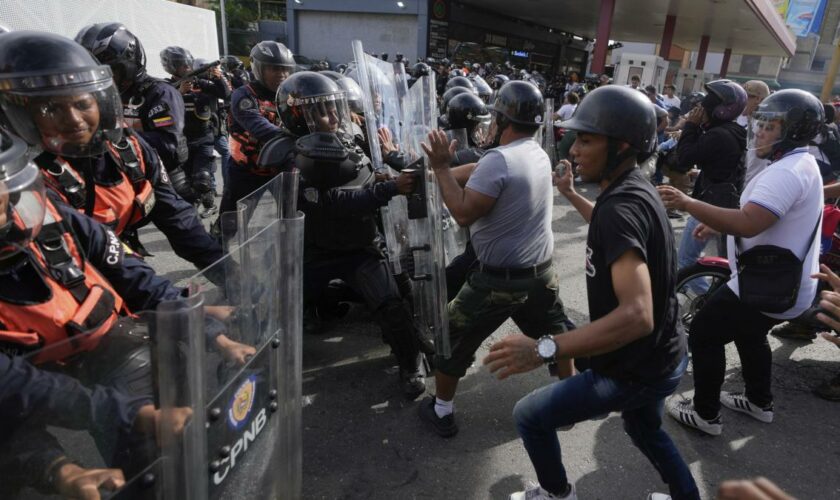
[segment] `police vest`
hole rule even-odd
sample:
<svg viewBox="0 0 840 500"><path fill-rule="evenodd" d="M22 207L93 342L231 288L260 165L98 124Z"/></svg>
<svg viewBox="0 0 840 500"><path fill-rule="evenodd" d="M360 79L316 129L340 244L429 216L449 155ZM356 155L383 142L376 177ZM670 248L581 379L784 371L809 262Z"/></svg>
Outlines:
<svg viewBox="0 0 840 500"><path fill-rule="evenodd" d="M110 227L119 235L128 228L138 223L149 215L155 204L154 187L146 176L146 167L142 148L136 137L129 132L120 143L107 142L108 153L120 172L120 179L115 183L107 185L97 184L93 185L94 199L91 207L88 200L89 193L83 176L78 172L63 158L57 157L50 164L40 164L47 186L59 195L66 203L98 221Z"/></svg>
<svg viewBox="0 0 840 500"><path fill-rule="evenodd" d="M123 300L107 280L85 259L76 244L74 236L53 205L47 199L44 225L35 240L29 245L30 261L50 291L43 302L14 303L0 296L0 319L5 329L0 330L0 342L17 347L22 351L40 349L32 361L39 363L63 360L77 353L92 350L116 322L124 305ZM121 245L116 239L109 245Z"/></svg>
<svg viewBox="0 0 840 500"><path fill-rule="evenodd" d="M246 167L252 173L258 175L273 176L279 173L274 169L269 169L258 166L258 159L261 147L261 143L235 121L231 113L228 117L228 124L230 132L230 156L238 164ZM272 123L276 123L277 111L275 103L271 100L259 98L256 92L250 84L246 84L245 87L252 98L256 100L260 114Z"/></svg>
<svg viewBox="0 0 840 500"><path fill-rule="evenodd" d="M208 139L212 141L217 125L214 120L218 109L217 98L213 96L203 93L200 88L194 86L192 90L182 96L184 101L185 111L185 118L184 135L187 137L188 143L192 144L203 139Z"/></svg>

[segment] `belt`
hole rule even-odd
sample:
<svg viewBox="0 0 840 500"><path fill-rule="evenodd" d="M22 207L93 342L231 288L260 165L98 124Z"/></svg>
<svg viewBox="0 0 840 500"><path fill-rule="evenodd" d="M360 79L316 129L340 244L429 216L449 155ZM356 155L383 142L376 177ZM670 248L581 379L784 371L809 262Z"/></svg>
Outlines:
<svg viewBox="0 0 840 500"><path fill-rule="evenodd" d="M507 268L490 266L482 263L478 263L479 271L486 274L507 279L535 278L540 274L551 268L552 264L552 260L550 259L542 263L532 266L521 268Z"/></svg>

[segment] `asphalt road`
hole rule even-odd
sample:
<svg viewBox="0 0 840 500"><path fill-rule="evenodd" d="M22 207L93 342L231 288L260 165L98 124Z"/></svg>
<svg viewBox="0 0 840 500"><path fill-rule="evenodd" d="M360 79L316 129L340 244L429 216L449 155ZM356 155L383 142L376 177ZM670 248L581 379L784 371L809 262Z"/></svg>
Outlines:
<svg viewBox="0 0 840 500"><path fill-rule="evenodd" d="M417 417L417 403L404 400L397 387L395 364L377 329L364 310L355 306L347 317L328 326L323 333L304 337L303 498L378 499L503 499L536 478L514 427L511 412L516 401L533 389L551 382L544 369L499 382L478 364L474 365L462 382L456 400L456 417L461 433L447 441L431 433ZM806 343L771 338L776 415L774 424L764 424L724 409L724 431L720 437L708 437L685 429L666 416L665 426L690 466L704 498L711 498L723 479L761 475L769 477L788 492L802 499L840 498L840 482L835 469L840 459L838 405L812 396L811 388L840 369L840 351L823 340ZM559 435L568 476L576 483L579 499L644 499L650 491L667 491L656 472L623 432L620 416L614 413L600 420L580 423ZM579 324L588 320L583 263L587 225L559 194L555 199L553 227L555 234L555 267L561 278L561 296L573 320ZM141 231L141 239L155 255L148 262L176 282L195 273L191 266L170 252L162 234L150 227ZM727 349L728 368L724 390L743 387L735 348ZM476 357L482 358L492 341L516 330L510 321L485 342ZM693 384L689 372L678 391L689 395ZM594 199L597 187L589 185L579 189ZM434 393L433 380L428 380L428 394ZM685 222L675 221L678 234Z"/></svg>

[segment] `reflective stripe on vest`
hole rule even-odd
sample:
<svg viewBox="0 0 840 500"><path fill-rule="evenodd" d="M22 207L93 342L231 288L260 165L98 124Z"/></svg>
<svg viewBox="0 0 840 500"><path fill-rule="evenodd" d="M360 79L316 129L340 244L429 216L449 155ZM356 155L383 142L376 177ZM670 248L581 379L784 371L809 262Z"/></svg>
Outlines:
<svg viewBox="0 0 840 500"><path fill-rule="evenodd" d="M0 331L0 342L21 346L22 350L40 349L33 361L39 363L58 361L81 352L92 350L117 321L124 304L122 299L107 280L88 262L83 257L76 245L74 239L52 203L47 200L44 226L36 241L29 245L30 257L51 293L45 302L24 305L11 303L0 300L0 321L6 328Z"/></svg>
<svg viewBox="0 0 840 500"><path fill-rule="evenodd" d="M91 212L86 209L86 188L83 177L63 158L57 156L53 165L39 165L44 173L47 186L61 196L64 201L97 221L109 226L119 235L126 229L146 218L154 207L155 199L153 186L146 176L146 167L142 149L136 137L128 133L121 144L107 143L108 151L121 173L122 179L113 185L95 185L95 201Z"/></svg>
<svg viewBox="0 0 840 500"><path fill-rule="evenodd" d="M274 169L258 168L257 163L261 146L260 142L252 136L250 132L246 130L239 132L234 131L233 122L233 114L228 115L228 122L230 133L230 138L229 143L231 158L238 164L247 168L249 172L258 175L274 176L278 172ZM249 83L245 86L248 92L258 105L258 110L260 114L273 124L276 124L277 114L276 104L273 101L260 99Z"/></svg>

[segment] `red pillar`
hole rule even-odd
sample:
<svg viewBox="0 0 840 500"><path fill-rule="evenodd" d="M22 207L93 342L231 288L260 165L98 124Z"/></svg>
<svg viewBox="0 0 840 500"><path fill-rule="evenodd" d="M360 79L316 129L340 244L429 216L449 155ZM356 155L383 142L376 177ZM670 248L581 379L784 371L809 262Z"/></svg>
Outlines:
<svg viewBox="0 0 840 500"><path fill-rule="evenodd" d="M710 40L709 35L705 35L701 37L700 49L699 47L697 62L695 69L699 70L703 70L705 63L708 48Z"/></svg>
<svg viewBox="0 0 840 500"><path fill-rule="evenodd" d="M721 68L720 74L721 78L725 78L727 74L729 64L731 55L731 48L727 48L724 52Z"/></svg>
<svg viewBox="0 0 840 500"><path fill-rule="evenodd" d="M601 0L599 19L593 56L591 67L591 72L597 74L602 74L604 71L610 35L612 21L615 5L615 0Z"/></svg>
<svg viewBox="0 0 840 500"><path fill-rule="evenodd" d="M659 56L667 60L670 52L675 28L676 16L667 15L664 27L660 48Z"/></svg>

